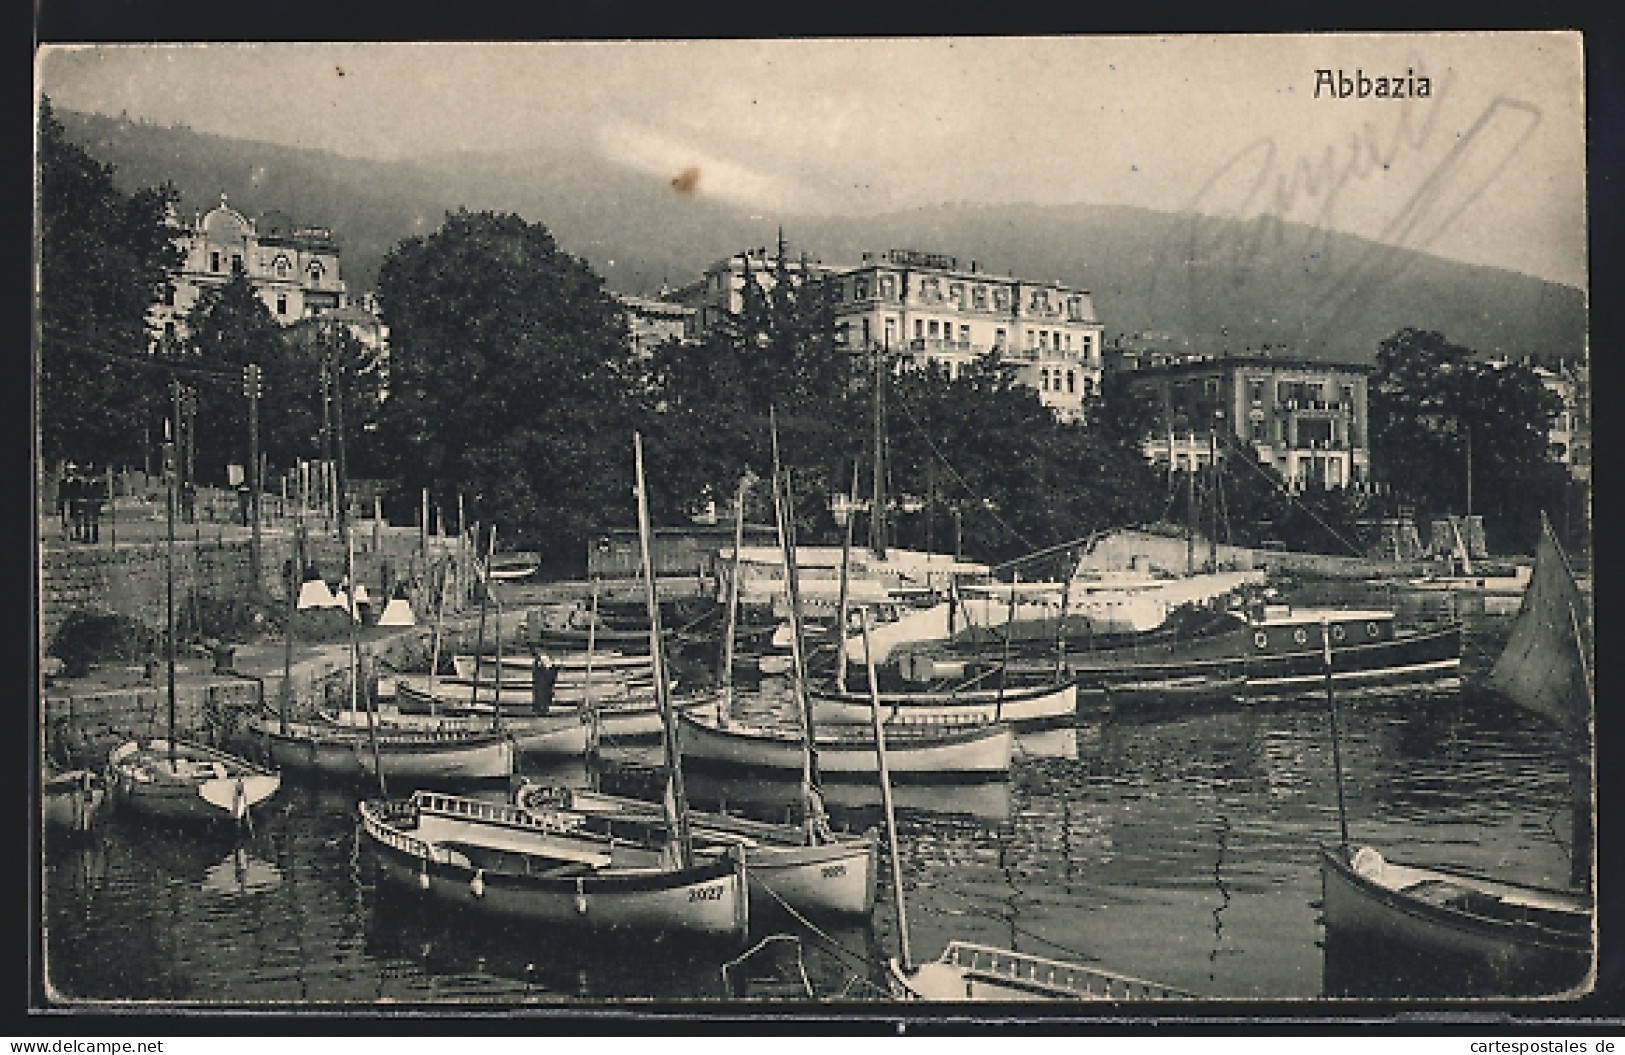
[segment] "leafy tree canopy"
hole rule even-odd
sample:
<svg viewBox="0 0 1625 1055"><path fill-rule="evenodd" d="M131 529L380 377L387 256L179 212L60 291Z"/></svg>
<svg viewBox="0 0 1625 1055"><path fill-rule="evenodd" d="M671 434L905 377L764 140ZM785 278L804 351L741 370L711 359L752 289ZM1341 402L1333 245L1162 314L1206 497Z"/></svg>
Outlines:
<svg viewBox="0 0 1625 1055"><path fill-rule="evenodd" d="M585 540L604 525L606 511L630 508L631 436L642 379L628 348L624 318L586 263L562 251L545 228L514 215L461 210L448 215L440 231L400 243L387 257L379 275L379 307L391 333L389 397L379 423L393 461L393 475L413 492L425 486L454 509L456 492L464 494L469 519L499 526L503 540L557 554L582 553Z"/></svg>
<svg viewBox="0 0 1625 1055"><path fill-rule="evenodd" d="M1529 551L1539 531L1539 509L1559 499L1563 470L1550 458L1548 430L1562 402L1523 364L1493 364L1480 360L1473 350L1451 343L1442 333L1406 328L1380 343L1376 371L1370 386L1370 427L1373 461L1400 499L1414 504L1419 523L1448 514L1467 514L1470 487L1472 512L1486 516L1486 531L1493 551Z"/></svg>
<svg viewBox="0 0 1625 1055"><path fill-rule="evenodd" d="M137 462L143 458L148 417L166 382L162 373L140 366L149 346L147 311L162 295L181 260L165 215L177 196L170 186L124 194L115 187L111 170L68 141L47 100L41 100L38 130L40 276L39 301L40 336L37 383L41 453L46 461Z"/></svg>

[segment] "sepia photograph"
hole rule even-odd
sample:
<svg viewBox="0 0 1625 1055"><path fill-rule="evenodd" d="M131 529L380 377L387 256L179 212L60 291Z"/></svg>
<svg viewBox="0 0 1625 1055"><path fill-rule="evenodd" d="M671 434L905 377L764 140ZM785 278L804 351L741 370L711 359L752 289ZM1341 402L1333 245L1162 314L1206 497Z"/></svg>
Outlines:
<svg viewBox="0 0 1625 1055"><path fill-rule="evenodd" d="M1215 1008L1572 1007L1599 989L1585 38L1574 31L478 42L45 43L35 47L33 323L33 1009L54 1012L691 1009L738 1013L1096 1013L1149 1018Z"/></svg>

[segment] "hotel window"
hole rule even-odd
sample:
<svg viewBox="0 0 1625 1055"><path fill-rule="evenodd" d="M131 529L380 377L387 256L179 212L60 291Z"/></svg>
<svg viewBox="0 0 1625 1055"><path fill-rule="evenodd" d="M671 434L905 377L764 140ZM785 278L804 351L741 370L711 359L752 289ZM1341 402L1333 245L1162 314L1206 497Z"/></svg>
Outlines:
<svg viewBox="0 0 1625 1055"><path fill-rule="evenodd" d="M1064 337L1064 343L1066 351L1070 351L1072 347L1072 333L1066 333Z"/></svg>
<svg viewBox="0 0 1625 1055"><path fill-rule="evenodd" d="M914 335L916 339L923 339L924 335L924 324L922 319L914 319Z"/></svg>
<svg viewBox="0 0 1625 1055"><path fill-rule="evenodd" d="M220 272L221 268L221 254L217 251L210 251L210 261L209 270L214 273Z"/></svg>
<svg viewBox="0 0 1625 1055"><path fill-rule="evenodd" d="M244 263L243 256L239 253L233 253L231 259L233 274L244 267Z"/></svg>
<svg viewBox="0 0 1625 1055"><path fill-rule="evenodd" d="M972 291L972 305L974 309L981 310L985 310L988 304L987 289L983 286L975 286Z"/></svg>
<svg viewBox="0 0 1625 1055"><path fill-rule="evenodd" d="M968 324L961 324L959 328L959 339L961 343L968 344L970 341L970 328Z"/></svg>
<svg viewBox="0 0 1625 1055"><path fill-rule="evenodd" d="M1354 397L1353 386L1349 385L1342 385L1339 392L1340 400L1344 406L1352 406L1354 402Z"/></svg>
<svg viewBox="0 0 1625 1055"><path fill-rule="evenodd" d="M287 298L286 294L279 294L276 298L276 313L279 315L287 315Z"/></svg>
<svg viewBox="0 0 1625 1055"><path fill-rule="evenodd" d="M879 282L879 290L881 298L890 299L894 299L896 294L896 286L894 277L889 275L880 277Z"/></svg>
<svg viewBox="0 0 1625 1055"><path fill-rule="evenodd" d="M1050 386L1050 372L1047 367L1041 370L1041 390L1048 391Z"/></svg>
<svg viewBox="0 0 1625 1055"><path fill-rule="evenodd" d="M867 348L871 342L871 321L867 318L861 319L863 347Z"/></svg>
<svg viewBox="0 0 1625 1055"><path fill-rule="evenodd" d="M174 285L166 285L163 295L163 303L167 306L174 306L176 301L176 293Z"/></svg>
<svg viewBox="0 0 1625 1055"><path fill-rule="evenodd" d="M286 257L280 255L274 260L273 268L275 275L279 278L286 278L290 270L290 264Z"/></svg>
<svg viewBox="0 0 1625 1055"><path fill-rule="evenodd" d="M1250 438L1255 442L1265 442L1267 434L1267 422L1261 419L1253 420L1250 424Z"/></svg>
<svg viewBox="0 0 1625 1055"><path fill-rule="evenodd" d="M896 333L897 321L893 318L885 318L885 342L888 347L896 343L897 339ZM866 328L865 335L865 340L868 341L868 332ZM864 324L867 326L867 319Z"/></svg>
<svg viewBox="0 0 1625 1055"><path fill-rule="evenodd" d="M959 283L950 283L948 287L948 299L954 303L962 310L964 306L963 299L963 286Z"/></svg>
<svg viewBox="0 0 1625 1055"><path fill-rule="evenodd" d="M1003 327L995 329L994 343L994 347L1002 349L1005 345L1006 337L1006 331Z"/></svg>
<svg viewBox="0 0 1625 1055"><path fill-rule="evenodd" d="M1068 318L1075 320L1081 320L1081 298L1073 297L1068 299L1067 305L1068 309Z"/></svg>
<svg viewBox="0 0 1625 1055"><path fill-rule="evenodd" d="M854 284L854 298L859 300L866 299L869 295L869 288L868 281L863 278L857 278Z"/></svg>
<svg viewBox="0 0 1625 1055"><path fill-rule="evenodd" d="M1095 393L1095 382L1093 376L1085 376L1083 380L1083 391L1085 396L1093 397Z"/></svg>
<svg viewBox="0 0 1625 1055"><path fill-rule="evenodd" d="M938 337L938 321L934 319L929 321L928 326L928 335L933 338Z"/></svg>
<svg viewBox="0 0 1625 1055"><path fill-rule="evenodd" d="M1249 398L1252 404L1257 405L1261 405L1264 399L1265 382L1261 380L1254 379L1248 382L1249 388Z"/></svg>
<svg viewBox="0 0 1625 1055"><path fill-rule="evenodd" d="M851 325L849 321L841 322L838 332L838 342L844 346L850 344Z"/></svg>
<svg viewBox="0 0 1625 1055"><path fill-rule="evenodd" d="M1026 344L1028 349L1033 349L1037 347L1037 336L1036 331L1029 328L1026 332Z"/></svg>
<svg viewBox="0 0 1625 1055"><path fill-rule="evenodd" d="M1010 305L1010 291L1002 287L994 289L994 303L997 310L1004 311L1009 309Z"/></svg>
<svg viewBox="0 0 1625 1055"><path fill-rule="evenodd" d="M1069 394L1076 392L1076 379L1074 371L1068 370L1066 373L1066 389Z"/></svg>

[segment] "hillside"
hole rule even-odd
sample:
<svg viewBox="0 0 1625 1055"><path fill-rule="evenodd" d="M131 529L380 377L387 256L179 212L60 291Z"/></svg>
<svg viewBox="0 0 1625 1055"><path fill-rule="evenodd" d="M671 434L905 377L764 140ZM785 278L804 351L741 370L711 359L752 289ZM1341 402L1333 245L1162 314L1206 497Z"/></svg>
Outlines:
<svg viewBox="0 0 1625 1055"><path fill-rule="evenodd" d="M711 262L743 247L771 245L781 222L793 249L829 262L857 262L863 251L906 246L948 253L991 272L1052 279L1091 290L1108 334L1159 333L1169 344L1207 351L1275 346L1316 358L1370 361L1381 338L1404 326L1435 329L1486 354L1584 355L1587 311L1583 291L1509 271L1473 266L1299 225L1211 219L1118 206L945 205L873 216L755 216L708 197L675 194L665 182L619 167L578 141L501 154L442 155L409 162L377 162L58 110L69 137L115 168L122 186L175 184L187 212L212 206L222 191L250 216L278 208L298 221L329 225L343 241L343 274L354 291L372 288L382 256L402 238L435 230L448 208L503 209L546 224L564 248L588 260L612 289L638 294L691 281Z"/></svg>

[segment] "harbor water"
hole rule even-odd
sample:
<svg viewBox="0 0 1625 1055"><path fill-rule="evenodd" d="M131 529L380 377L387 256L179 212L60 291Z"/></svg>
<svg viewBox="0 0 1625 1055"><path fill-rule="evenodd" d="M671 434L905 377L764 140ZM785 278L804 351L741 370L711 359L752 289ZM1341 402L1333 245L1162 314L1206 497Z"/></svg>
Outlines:
<svg viewBox="0 0 1625 1055"><path fill-rule="evenodd" d="M896 795L911 956L934 959L951 939L981 942L1159 981L1213 1000L1315 999L1326 995L1318 849L1337 844L1340 827L1330 717L1323 694L1176 714L1081 713L1073 725L1020 735L1010 781L964 786L901 786ZM369 857L356 832L357 788L313 787L289 778L249 833L233 836L153 827L116 813L78 842L47 838L41 868L45 972L54 1001L228 1005L519 1004L568 1001L713 1000L726 997L722 966L741 949L493 924L374 885ZM1501 644L1511 612L1465 608L1468 687L1339 694L1344 813L1350 837L1420 862L1560 888L1568 877L1568 780L1560 740L1536 719L1472 688ZM875 999L900 945L894 893L883 867L880 900L870 924L806 925L792 918L753 919L752 939L779 931L799 935L809 978L820 999ZM692 805L780 820L796 797L793 783L691 772L686 785ZM641 791L658 749L609 747L606 767L591 772L582 761L523 768L545 782ZM836 827L882 826L878 788L833 784L827 803ZM1321 588L1314 600L1368 605L1397 599L1347 587ZM767 683L743 705L766 712L783 707L784 686ZM1443 600L1397 598L1404 619ZM501 799L501 785L477 793Z"/></svg>

